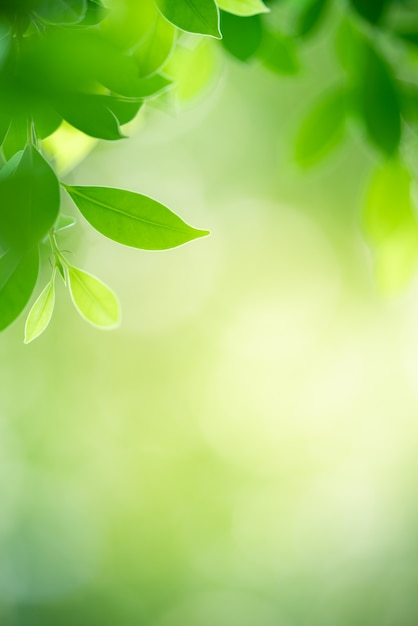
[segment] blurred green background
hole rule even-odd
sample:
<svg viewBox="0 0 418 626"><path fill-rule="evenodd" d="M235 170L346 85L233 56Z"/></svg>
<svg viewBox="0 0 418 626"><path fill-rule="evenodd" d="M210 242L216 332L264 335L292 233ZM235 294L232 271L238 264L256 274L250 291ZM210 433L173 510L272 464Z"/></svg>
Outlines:
<svg viewBox="0 0 418 626"><path fill-rule="evenodd" d="M293 163L293 141L302 117L333 74L326 37L305 46L301 75L283 80L257 66L244 67L213 50L217 72L201 100L190 102L173 115L161 105L144 109L138 130L130 140L116 145L101 143L67 179L82 184L107 184L146 193L168 205L194 226L212 229L211 237L168 252L141 252L107 241L80 220L75 234L61 235L71 261L102 278L118 292L124 308L121 329L104 334L87 326L73 310L63 287L57 294L57 309L49 331L31 346L23 346L21 320L1 335L0 454L0 620L1 626L413 626L418 623L417 391L418 373L418 284L396 298L382 299L373 285L370 255L359 230L362 196L376 157L355 135L332 159L306 173Z"/></svg>

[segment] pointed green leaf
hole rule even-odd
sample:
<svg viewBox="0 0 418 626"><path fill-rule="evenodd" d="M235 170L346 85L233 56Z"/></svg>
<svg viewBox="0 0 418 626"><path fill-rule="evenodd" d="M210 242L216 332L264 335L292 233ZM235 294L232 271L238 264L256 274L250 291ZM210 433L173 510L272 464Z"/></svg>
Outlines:
<svg viewBox="0 0 418 626"><path fill-rule="evenodd" d="M219 28L219 10L214 0L156 0L156 4L167 20L182 30L188 32L211 36L220 39L221 35Z"/></svg>
<svg viewBox="0 0 418 626"><path fill-rule="evenodd" d="M68 266L68 282L71 296L74 304L77 310L84 319L96 327L109 329L118 326L120 322L120 307L118 299L112 290L98 279L92 275L75 267Z"/></svg>
<svg viewBox="0 0 418 626"><path fill-rule="evenodd" d="M25 149L12 173L0 178L0 243L6 249L11 248L23 250L31 248L34 244L42 240L54 224L58 216L60 201L59 183L54 172L48 163L33 146L28 145Z"/></svg>
<svg viewBox="0 0 418 626"><path fill-rule="evenodd" d="M30 310L25 325L25 336L24 343L28 344L41 335L49 325L53 313L55 302L55 283L54 276L41 293Z"/></svg>
<svg viewBox="0 0 418 626"><path fill-rule="evenodd" d="M22 256L13 251L9 251L0 257L0 331L9 326L20 314L26 306L35 287L38 275L39 265L39 255L38 250L34 248Z"/></svg>
<svg viewBox="0 0 418 626"><path fill-rule="evenodd" d="M208 231L196 229L186 224L182 219L158 202L146 196L129 191L104 187L77 187L65 185L65 188L84 217L91 225L104 235L122 244L142 249L155 250L169 249L183 244L194 239L209 235Z"/></svg>
<svg viewBox="0 0 418 626"><path fill-rule="evenodd" d="M260 0L217 0L217 4L219 8L226 12L239 16L246 16L244 17L252 16L257 14L269 12L268 7Z"/></svg>
<svg viewBox="0 0 418 626"><path fill-rule="evenodd" d="M312 165L321 159L331 150L336 146L343 136L345 118L346 114L345 97L344 90L339 88L334 90L321 99L311 110L302 125L297 136L295 153L296 159L303 168Z"/></svg>
<svg viewBox="0 0 418 626"><path fill-rule="evenodd" d="M229 13L221 12L221 28L223 36L222 43L223 47L233 56L241 61L247 61L253 57L259 49L262 41L263 30L260 16L256 15L250 17L244 18L233 15Z"/></svg>

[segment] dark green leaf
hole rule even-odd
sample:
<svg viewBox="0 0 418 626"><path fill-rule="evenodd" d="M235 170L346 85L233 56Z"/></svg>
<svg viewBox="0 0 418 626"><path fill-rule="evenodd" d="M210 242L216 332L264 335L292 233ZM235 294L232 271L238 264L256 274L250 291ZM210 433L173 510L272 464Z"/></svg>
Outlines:
<svg viewBox="0 0 418 626"><path fill-rule="evenodd" d="M351 5L357 13L361 15L366 20L374 24L379 22L384 14L385 9L388 4L388 0L350 0Z"/></svg>
<svg viewBox="0 0 418 626"><path fill-rule="evenodd" d="M178 246L194 239L209 235L208 231L194 229L166 207L149 197L136 193L118 189L103 187L77 187L65 185L65 188L82 214L91 225L104 235L122 244L142 249L155 250L169 249Z"/></svg>
<svg viewBox="0 0 418 626"><path fill-rule="evenodd" d="M296 35L302 37L306 37L314 32L322 20L329 3L329 0L308 0L305 6L303 6L298 18L296 28Z"/></svg>
<svg viewBox="0 0 418 626"><path fill-rule="evenodd" d="M2 209L0 213L0 244L6 249L11 248L23 250L31 248L34 244L42 240L52 227L58 215L60 202L59 184L55 174L49 164L33 146L28 145L18 161L17 165L11 173L7 172L3 178L0 170L0 203Z"/></svg>
<svg viewBox="0 0 418 626"><path fill-rule="evenodd" d="M161 12L167 19L170 22L179 28L187 32L195 33L212 36L216 38L221 38L221 34L219 28L219 11L214 0L156 0L156 3Z"/></svg>
<svg viewBox="0 0 418 626"><path fill-rule="evenodd" d="M37 249L35 248L21 256L10 250L0 258L0 330L3 330L11 324L20 314L27 304L34 289L37 279L39 267L39 254Z"/></svg>
<svg viewBox="0 0 418 626"><path fill-rule="evenodd" d="M345 93L340 87L329 93L318 102L310 112L300 128L296 143L296 158L300 165L305 166L309 166L317 162L336 146L343 136L344 125L346 113L345 98Z"/></svg>
<svg viewBox="0 0 418 626"><path fill-rule="evenodd" d="M222 43L225 49L233 56L241 61L246 61L253 57L259 49L262 41L263 30L260 16L257 15L250 17L243 18L221 11L221 28L223 36Z"/></svg>
<svg viewBox="0 0 418 626"><path fill-rule="evenodd" d="M121 139L123 135L120 130L119 122L112 110L108 106L108 102L113 99L107 95L89 94L77 94L75 95L69 95L65 98L57 102L56 107L57 111L69 124L88 135L96 138L108 140L116 140Z"/></svg>

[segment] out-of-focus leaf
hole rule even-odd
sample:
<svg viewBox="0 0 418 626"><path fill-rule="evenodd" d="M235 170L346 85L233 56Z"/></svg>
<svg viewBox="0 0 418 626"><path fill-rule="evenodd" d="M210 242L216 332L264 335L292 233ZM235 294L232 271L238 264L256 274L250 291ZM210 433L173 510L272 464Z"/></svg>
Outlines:
<svg viewBox="0 0 418 626"><path fill-rule="evenodd" d="M217 0L217 4L219 8L226 12L239 16L247 17L262 13L269 12L269 8L260 0ZM222 27L221 29L222 35L223 35Z"/></svg>
<svg viewBox="0 0 418 626"><path fill-rule="evenodd" d="M6 134L3 140L2 145L3 153L6 159L10 159L15 154L25 148L27 140L27 120L19 116L14 116L11 120Z"/></svg>
<svg viewBox="0 0 418 626"><path fill-rule="evenodd" d="M39 267L39 254L36 247L22 255L17 254L15 251L9 251L0 257L0 331L8 327L20 314L27 304L35 287L38 275Z"/></svg>
<svg viewBox="0 0 418 626"><path fill-rule="evenodd" d="M117 140L123 138L118 119L107 105L107 101L112 99L106 95L88 94L79 94L75 95L70 95L56 103L56 108L60 116L64 118L68 123L90 136L101 139L110 140Z"/></svg>
<svg viewBox="0 0 418 626"><path fill-rule="evenodd" d="M218 44L211 39L207 38L203 38L192 50L181 45L177 45L172 56L164 69L173 80L173 88L170 94L173 100L181 105L191 101L200 96L213 83L219 69L218 56Z"/></svg>
<svg viewBox="0 0 418 626"><path fill-rule="evenodd" d="M65 185L65 188L84 217L91 225L104 235L122 244L142 249L155 250L169 249L183 244L194 239L209 235L208 231L196 229L188 225L179 217L160 203L146 196L132 192L118 189L103 187L78 187Z"/></svg>
<svg viewBox="0 0 418 626"><path fill-rule="evenodd" d="M60 214L54 228L55 231L61 231L69 228L75 225L76 221L74 217L65 215L64 214Z"/></svg>
<svg viewBox="0 0 418 626"><path fill-rule="evenodd" d="M256 54L260 47L262 41L263 31L260 16L256 15L244 18L227 13L221 11L221 28L223 36L222 43L223 47L233 56L241 61L246 61L252 58Z"/></svg>
<svg viewBox="0 0 418 626"><path fill-rule="evenodd" d="M26 320L25 329L25 335L24 342L27 344L31 342L41 335L47 328L51 320L55 303L55 286L54 275L51 280L46 286L37 299L30 310Z"/></svg>
<svg viewBox="0 0 418 626"><path fill-rule="evenodd" d="M73 302L77 310L82 317L91 324L102 329L107 329L114 328L120 324L120 307L118 299L112 290L102 282L94 276L75 267L68 266L68 284Z"/></svg>
<svg viewBox="0 0 418 626"><path fill-rule="evenodd" d="M219 28L219 10L214 0L156 0L156 3L161 12L167 19L170 22L182 30L188 32L211 36L220 39L221 35Z"/></svg>
<svg viewBox="0 0 418 626"><path fill-rule="evenodd" d="M175 27L170 23L161 15L157 14L156 19L149 33L140 43L136 48L133 53L139 68L139 75L143 78L151 75L160 70L169 57L175 43L176 33Z"/></svg>
<svg viewBox="0 0 418 626"><path fill-rule="evenodd" d="M370 22L374 24L378 23L381 19L384 13L385 9L388 4L388 0L350 0L350 3L354 10L365 19Z"/></svg>
<svg viewBox="0 0 418 626"><path fill-rule="evenodd" d="M99 0L87 0L87 7L85 15L83 19L79 23L80 26L93 26L99 24L106 16L108 12L103 6Z"/></svg>
<svg viewBox="0 0 418 626"><path fill-rule="evenodd" d="M365 233L374 253L376 278L378 286L383 292L390 293L395 292L405 287L412 278L418 266L418 224L411 197L411 179L409 173L399 160L390 160L377 170L371 182L367 197L363 219Z"/></svg>
<svg viewBox="0 0 418 626"><path fill-rule="evenodd" d="M20 157L16 167L10 174L2 177L0 171L0 202L1 206L0 219L0 243L6 249L27 250L43 239L52 227L58 216L60 201L59 184L54 172L48 163L33 146L28 145Z"/></svg>
<svg viewBox="0 0 418 626"><path fill-rule="evenodd" d="M296 46L294 40L278 32L272 32L264 31L262 44L258 54L263 64L269 69L281 75L295 75L299 70L299 65Z"/></svg>
<svg viewBox="0 0 418 626"><path fill-rule="evenodd" d="M296 158L299 164L304 167L312 165L328 154L327 153L337 146L343 135L346 112L345 93L343 89L339 88L333 90L321 99L311 110L302 124L296 140Z"/></svg>
<svg viewBox="0 0 418 626"><path fill-rule="evenodd" d="M316 29L322 20L329 5L329 0L307 0L307 2L303 5L298 17L295 31L297 36L304 38L312 34Z"/></svg>
<svg viewBox="0 0 418 626"><path fill-rule="evenodd" d="M87 11L87 0L43 0L36 6L36 14L42 19L52 24L75 24L82 21L85 16Z"/></svg>

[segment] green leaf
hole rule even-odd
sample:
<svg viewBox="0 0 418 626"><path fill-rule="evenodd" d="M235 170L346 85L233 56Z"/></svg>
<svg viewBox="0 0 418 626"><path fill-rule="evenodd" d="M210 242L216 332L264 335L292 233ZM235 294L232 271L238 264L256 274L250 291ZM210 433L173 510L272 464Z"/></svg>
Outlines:
<svg viewBox="0 0 418 626"><path fill-rule="evenodd" d="M58 216L60 203L59 183L54 172L48 163L33 146L28 145L20 156L13 161L13 169L9 166L5 176L0 175L0 204L2 209L0 213L0 243L5 249L12 248L20 250L28 249L43 239L55 222Z"/></svg>
<svg viewBox="0 0 418 626"><path fill-rule="evenodd" d="M411 181L410 174L401 162L397 160L390 160L376 171L369 188L363 219L363 223L366 236L372 248L374 257L374 270L378 287L383 292L388 294L395 293L402 289L411 281L418 267L418 223L411 195Z"/></svg>
<svg viewBox="0 0 418 626"><path fill-rule="evenodd" d="M400 103L396 85L390 69L384 60L371 44L366 44L363 51L362 63L359 69L358 83L356 87L356 96L358 100L360 113L371 141L387 156L393 155L399 147L401 135Z"/></svg>
<svg viewBox="0 0 418 626"><path fill-rule="evenodd" d="M83 318L94 326L104 329L114 328L120 324L120 307L118 299L112 290L98 279L92 275L70 265L67 270L68 274L68 283L71 296L76 309Z"/></svg>
<svg viewBox="0 0 418 626"><path fill-rule="evenodd" d="M339 88L333 90L321 99L312 109L304 121L297 136L295 153L296 159L301 166L306 167L312 165L321 159L331 150L336 146L343 136L345 118L346 114L345 97L345 93L343 89Z"/></svg>
<svg viewBox="0 0 418 626"><path fill-rule="evenodd" d="M167 20L182 30L188 32L211 36L220 39L221 35L219 28L219 10L214 0L156 0L156 4Z"/></svg>
<svg viewBox="0 0 418 626"><path fill-rule="evenodd" d="M254 57L261 45L263 33L260 16L256 15L251 17L243 18L227 13L221 11L221 28L223 36L222 43L223 47L233 56L241 61L246 61Z"/></svg>
<svg viewBox="0 0 418 626"><path fill-rule="evenodd" d="M381 19L384 13L385 9L388 4L388 0L350 0L350 3L354 10L365 19L370 22L374 24L378 23Z"/></svg>
<svg viewBox="0 0 418 626"><path fill-rule="evenodd" d="M64 185L77 207L88 222L102 234L122 244L142 249L153 250L161 250L176 247L194 239L206 236L210 232L203 230L198 230L186 224L182 219L158 202L146 196L128 191L105 187L77 187Z"/></svg>
<svg viewBox="0 0 418 626"><path fill-rule="evenodd" d="M297 52L294 40L278 32L271 32L265 31L263 35L263 42L258 55L265 66L269 69L281 75L295 75L299 70L299 64L297 56Z"/></svg>
<svg viewBox="0 0 418 626"><path fill-rule="evenodd" d="M75 225L76 224L76 220L74 217L65 215L64 214L60 214L56 223L54 227L54 231L58 232L69 228Z"/></svg>
<svg viewBox="0 0 418 626"><path fill-rule="evenodd" d="M107 140L118 140L124 137L120 129L119 121L108 105L113 100L110 96L94 94L77 94L67 96L56 103L56 110L69 124L88 135L97 138Z"/></svg>
<svg viewBox="0 0 418 626"><path fill-rule="evenodd" d="M164 18L161 14L157 15L151 30L135 49L133 54L138 64L140 77L144 78L153 74L160 70L169 57L174 46L176 35L176 30L174 26Z"/></svg>
<svg viewBox="0 0 418 626"><path fill-rule="evenodd" d="M15 252L10 250L0 257L0 331L9 326L20 314L28 303L35 286L37 280L39 267L39 255L38 250L34 248L21 256Z"/></svg>
<svg viewBox="0 0 418 626"><path fill-rule="evenodd" d="M262 13L266 13L269 12L269 8L260 0L217 0L217 4L219 8L226 12L239 16L247 17ZM223 34L222 28L221 30L222 34Z"/></svg>
<svg viewBox="0 0 418 626"><path fill-rule="evenodd" d="M316 29L323 18L326 10L329 4L329 0L309 0L302 8L297 20L296 31L297 36L304 38L312 34Z"/></svg>
<svg viewBox="0 0 418 626"><path fill-rule="evenodd" d="M30 310L26 320L25 329L25 334L24 343L27 344L31 342L42 334L48 326L52 317L55 303L55 281L53 276L51 280L46 286L37 299Z"/></svg>
<svg viewBox="0 0 418 626"><path fill-rule="evenodd" d="M49 23L58 25L71 24L75 24L81 21L85 16L87 11L87 0L43 0L36 9L36 14L43 20Z"/></svg>
<svg viewBox="0 0 418 626"><path fill-rule="evenodd" d="M170 79L161 74L155 74L151 76L143 78L139 77L138 67L133 57L130 60L130 67L126 66L124 72L116 72L111 75L108 74L102 77L102 82L104 86L119 95L127 98L142 99L153 97L168 89L172 83Z"/></svg>
<svg viewBox="0 0 418 626"><path fill-rule="evenodd" d="M103 6L99 0L87 0L87 9L84 18L79 22L78 26L93 26L99 24L106 16L108 12Z"/></svg>

